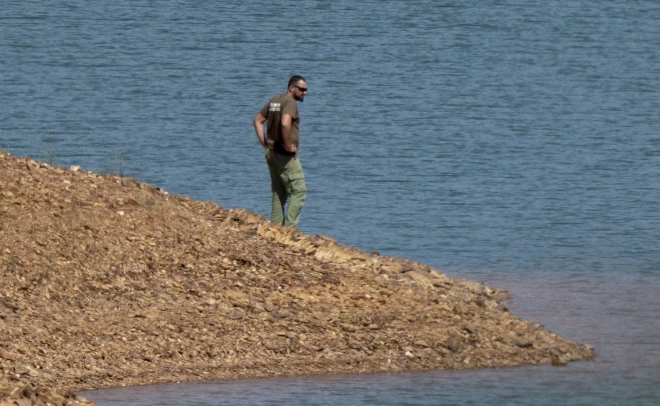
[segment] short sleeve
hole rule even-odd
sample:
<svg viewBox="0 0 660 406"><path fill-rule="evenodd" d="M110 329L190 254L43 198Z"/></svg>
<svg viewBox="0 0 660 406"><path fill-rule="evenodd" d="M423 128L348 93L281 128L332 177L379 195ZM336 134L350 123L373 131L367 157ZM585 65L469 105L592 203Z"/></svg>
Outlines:
<svg viewBox="0 0 660 406"><path fill-rule="evenodd" d="M267 118L268 117L269 107L270 103L266 103L260 111L260 114L265 117Z"/></svg>
<svg viewBox="0 0 660 406"><path fill-rule="evenodd" d="M298 118L297 117L297 105L295 101L296 100L291 99L284 102L282 108L281 113L282 115L286 114L291 116L294 119Z"/></svg>

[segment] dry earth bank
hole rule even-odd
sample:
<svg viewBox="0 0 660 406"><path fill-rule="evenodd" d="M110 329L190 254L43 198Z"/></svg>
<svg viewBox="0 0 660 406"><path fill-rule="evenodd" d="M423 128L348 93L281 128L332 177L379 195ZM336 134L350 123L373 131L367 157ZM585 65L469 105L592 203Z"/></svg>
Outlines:
<svg viewBox="0 0 660 406"><path fill-rule="evenodd" d="M276 226L262 217L242 210L226 210L213 203L172 196L160 189L131 179L61 168L0 152L0 401L0 405L46 404L44 398L62 392L179 381L245 378L272 376L514 366L593 359L593 348L551 334L540 325L518 319L501 302L508 294L476 282L453 279L426 265L338 245L334 240ZM84 399L61 397L54 404L81 403Z"/></svg>

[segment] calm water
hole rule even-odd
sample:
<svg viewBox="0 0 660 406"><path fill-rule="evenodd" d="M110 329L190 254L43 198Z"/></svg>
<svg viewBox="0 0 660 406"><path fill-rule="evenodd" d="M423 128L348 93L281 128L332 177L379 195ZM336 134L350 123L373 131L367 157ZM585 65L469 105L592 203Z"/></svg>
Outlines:
<svg viewBox="0 0 660 406"><path fill-rule="evenodd" d="M121 173L160 186L172 193L269 214L269 179L250 121L270 96L283 92L289 75L303 74L311 90L301 105L301 156L309 190L300 228L310 234L326 234L345 244L427 263L453 276L475 279L512 291L514 313L544 324L555 333L595 345L599 361L552 368L267 380L127 389L87 394L101 405L305 404L654 404L660 400L660 53L660 5L655 0L551 1L283 1L116 1L100 4L84 2L1 1L0 19L0 149L65 166L76 165L99 172Z"/></svg>

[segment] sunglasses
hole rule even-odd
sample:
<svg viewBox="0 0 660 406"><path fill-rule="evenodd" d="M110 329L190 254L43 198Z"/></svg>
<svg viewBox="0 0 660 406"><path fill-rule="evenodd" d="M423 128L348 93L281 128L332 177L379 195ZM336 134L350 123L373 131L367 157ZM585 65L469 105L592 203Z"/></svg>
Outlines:
<svg viewBox="0 0 660 406"><path fill-rule="evenodd" d="M295 87L301 91L301 92L305 92L309 89L301 87L296 85L293 86Z"/></svg>

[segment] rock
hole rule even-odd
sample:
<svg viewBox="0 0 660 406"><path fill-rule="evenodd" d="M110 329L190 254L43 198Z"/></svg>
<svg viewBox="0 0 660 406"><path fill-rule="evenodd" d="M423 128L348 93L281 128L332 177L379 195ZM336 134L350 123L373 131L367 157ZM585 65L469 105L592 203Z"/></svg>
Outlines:
<svg viewBox="0 0 660 406"><path fill-rule="evenodd" d="M559 366L559 367L563 366L567 366L569 359L566 355L555 355L551 357L551 365L554 366Z"/></svg>
<svg viewBox="0 0 660 406"><path fill-rule="evenodd" d="M513 344L521 348L529 348L533 347L534 344L531 340L527 339L523 339L513 338L512 341Z"/></svg>
<svg viewBox="0 0 660 406"><path fill-rule="evenodd" d="M451 351L456 353L461 351L463 347L463 343L458 339L454 337L450 338L449 338L446 345Z"/></svg>
<svg viewBox="0 0 660 406"><path fill-rule="evenodd" d="M386 264L383 264L380 269L380 273L392 274L403 273L404 265L400 263L390 263ZM406 270L410 267L406 266Z"/></svg>
<svg viewBox="0 0 660 406"><path fill-rule="evenodd" d="M24 366L23 366L15 369L15 373L18 375L24 375L26 376L30 374L31 370L31 368Z"/></svg>
<svg viewBox="0 0 660 406"><path fill-rule="evenodd" d="M37 399L41 401L46 404L57 405L61 405L65 403L65 398L61 395L52 391L47 389L48 390L41 391L37 397Z"/></svg>
<svg viewBox="0 0 660 406"><path fill-rule="evenodd" d="M8 352L4 350L0 350L0 358L10 361L15 361L16 359Z"/></svg>
<svg viewBox="0 0 660 406"><path fill-rule="evenodd" d="M224 293L227 299L233 306L247 308L250 302L250 296L245 293L241 291L235 290L231 290Z"/></svg>
<svg viewBox="0 0 660 406"><path fill-rule="evenodd" d="M325 273L323 274L323 278L322 280L326 283L330 284L339 285L341 284L341 281L339 277L338 276L327 273Z"/></svg>
<svg viewBox="0 0 660 406"><path fill-rule="evenodd" d="M461 281L464 286L471 291L476 294L481 294L483 291L485 287L483 283L475 281L465 280Z"/></svg>
<svg viewBox="0 0 660 406"><path fill-rule="evenodd" d="M429 278L428 274L423 272L411 269L407 271L402 271L405 272L405 277L414 281L421 282L429 282Z"/></svg>
<svg viewBox="0 0 660 406"><path fill-rule="evenodd" d="M244 318L246 314L245 313L243 310L237 308L228 315L228 318L232 320L235 320Z"/></svg>
<svg viewBox="0 0 660 406"><path fill-rule="evenodd" d="M121 184L125 187L137 187L138 185L138 184L134 179L130 178L122 178L121 180Z"/></svg>
<svg viewBox="0 0 660 406"><path fill-rule="evenodd" d="M473 334L476 332L476 328L473 324L469 323L467 323L463 325L463 329L471 334Z"/></svg>
<svg viewBox="0 0 660 406"><path fill-rule="evenodd" d="M453 310L455 314L460 315L466 314L469 312L468 307L465 303L459 302L455 304Z"/></svg>
<svg viewBox="0 0 660 406"><path fill-rule="evenodd" d="M476 299L476 303L479 307L484 308L486 308L487 307L486 298L482 297L484 296L480 296Z"/></svg>
<svg viewBox="0 0 660 406"><path fill-rule="evenodd" d="M271 301L266 300L264 304L264 309L268 312L272 312L275 308Z"/></svg>
<svg viewBox="0 0 660 406"><path fill-rule="evenodd" d="M353 332L357 331L357 328L354 326L350 324L346 324L346 323L341 325L342 329L347 332Z"/></svg>
<svg viewBox="0 0 660 406"><path fill-rule="evenodd" d="M492 293L491 298L496 301L507 300L511 299L511 297L508 291L497 290Z"/></svg>
<svg viewBox="0 0 660 406"><path fill-rule="evenodd" d="M32 384L27 384L23 390L23 391L22 395L27 398L32 397L30 396L36 395L36 393L34 389L31 385Z"/></svg>

